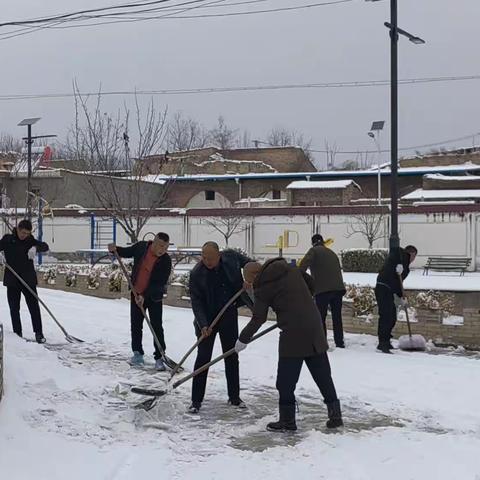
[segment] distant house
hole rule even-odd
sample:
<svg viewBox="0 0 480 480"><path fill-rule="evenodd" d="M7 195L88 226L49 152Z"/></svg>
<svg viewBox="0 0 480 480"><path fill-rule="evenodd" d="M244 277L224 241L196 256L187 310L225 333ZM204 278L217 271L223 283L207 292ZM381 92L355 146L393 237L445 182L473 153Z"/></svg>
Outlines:
<svg viewBox="0 0 480 480"><path fill-rule="evenodd" d="M289 197L289 203L293 206L304 206L311 205L315 206L334 205L349 205L351 201L360 198L362 190L357 183L352 180L332 180L330 181L294 181L287 186L287 190Z"/></svg>
<svg viewBox="0 0 480 480"><path fill-rule="evenodd" d="M428 174L423 177L423 183L422 187L402 197L402 202L413 203L480 203L480 176L476 175L450 176L439 174Z"/></svg>

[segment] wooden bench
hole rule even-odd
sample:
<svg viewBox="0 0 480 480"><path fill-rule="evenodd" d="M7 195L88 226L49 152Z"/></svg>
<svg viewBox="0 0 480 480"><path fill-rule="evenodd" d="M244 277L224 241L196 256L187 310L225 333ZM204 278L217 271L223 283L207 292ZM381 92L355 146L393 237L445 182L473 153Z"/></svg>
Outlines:
<svg viewBox="0 0 480 480"><path fill-rule="evenodd" d="M471 258L463 257L428 257L426 265L425 265L423 274L428 275L429 270L444 271L460 271L460 276L464 276L465 272L471 263Z"/></svg>

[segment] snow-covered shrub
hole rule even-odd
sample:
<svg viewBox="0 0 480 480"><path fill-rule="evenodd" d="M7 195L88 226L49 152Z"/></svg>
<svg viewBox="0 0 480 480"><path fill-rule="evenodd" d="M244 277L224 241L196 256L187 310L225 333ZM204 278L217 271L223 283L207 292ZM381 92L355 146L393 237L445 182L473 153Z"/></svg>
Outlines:
<svg viewBox="0 0 480 480"><path fill-rule="evenodd" d="M181 273L183 274L172 275L171 279L170 280L170 284L180 284L184 287L185 295L188 296L189 294L189 283L190 273Z"/></svg>
<svg viewBox="0 0 480 480"><path fill-rule="evenodd" d="M341 251L341 255L342 267L345 272L357 272L376 273L380 271L388 255L388 249L346 249Z"/></svg>
<svg viewBox="0 0 480 480"><path fill-rule="evenodd" d="M55 284L55 280L56 278L57 272L55 267L50 267L44 272L43 277L43 278L47 283L52 285Z"/></svg>
<svg viewBox="0 0 480 480"><path fill-rule="evenodd" d="M65 274L65 283L66 287L76 287L77 283L77 273L75 269L69 269Z"/></svg>
<svg viewBox="0 0 480 480"><path fill-rule="evenodd" d="M420 292L410 297L410 302L413 307L434 311L441 311L444 316L449 316L454 313L455 305L455 297L452 293L429 290L431 291Z"/></svg>
<svg viewBox="0 0 480 480"><path fill-rule="evenodd" d="M109 281L109 291L112 292L120 292L122 283L123 275L121 269L116 266L111 267L113 268L112 272L110 273L108 277Z"/></svg>
<svg viewBox="0 0 480 480"><path fill-rule="evenodd" d="M88 289L94 290L98 289L100 284L99 280L100 276L98 269L91 269L88 274L87 277L87 285Z"/></svg>
<svg viewBox="0 0 480 480"><path fill-rule="evenodd" d="M376 300L374 290L372 287L347 284L346 287L346 293L345 298L351 300L353 303L353 309L356 316L360 316L367 315L372 313L376 305Z"/></svg>

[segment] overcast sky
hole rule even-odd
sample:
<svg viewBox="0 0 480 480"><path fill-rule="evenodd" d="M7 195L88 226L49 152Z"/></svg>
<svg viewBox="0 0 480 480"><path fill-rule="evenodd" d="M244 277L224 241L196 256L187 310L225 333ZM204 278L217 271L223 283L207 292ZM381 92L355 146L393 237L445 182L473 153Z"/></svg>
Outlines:
<svg viewBox="0 0 480 480"><path fill-rule="evenodd" d="M0 95L17 94L71 92L72 79L76 78L82 91L97 90L101 82L103 90L168 89L389 79L389 39L383 23L389 19L389 0L374 3L357 0L352 2L303 10L235 17L181 20L173 19L64 30L44 30L28 35L0 41ZM264 91L154 97L158 106L168 105L170 112L179 110L210 126L221 113L233 127L251 130L253 138L263 139L271 126L283 126L297 130L312 138L314 147L323 150L325 138L345 151L375 147L367 134L372 120L389 119L389 88L383 87ZM469 75L480 74L479 49L480 0L399 0L399 23L401 27L424 38L428 44L419 47L401 38L399 78ZM480 132L480 80L400 86L400 146L426 144ZM0 131L24 134L16 124L25 117L41 116L42 120L35 128L35 133L64 135L73 118L73 99L0 101ZM0 0L3 21L23 19L85 8L127 3L120 0ZM208 14L317 3L312 0L266 0L255 5L208 9ZM105 108L113 112L123 105L123 97L111 97L105 100ZM387 129L381 141L384 148L390 146ZM472 139L449 145L472 144ZM226 5L240 0L225 0Z"/></svg>

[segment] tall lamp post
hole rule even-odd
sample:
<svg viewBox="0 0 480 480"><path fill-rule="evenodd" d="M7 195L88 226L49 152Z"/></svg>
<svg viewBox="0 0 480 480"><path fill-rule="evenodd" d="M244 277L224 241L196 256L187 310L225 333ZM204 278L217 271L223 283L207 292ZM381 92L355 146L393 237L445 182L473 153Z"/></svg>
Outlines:
<svg viewBox="0 0 480 480"><path fill-rule="evenodd" d="M55 135L32 136L32 125L36 124L40 120L40 116L35 118L27 118L22 120L17 126L27 126L27 137L23 138L27 145L27 195L26 214L26 218L31 219L32 217L32 145L36 139L52 138L57 136Z"/></svg>
<svg viewBox="0 0 480 480"><path fill-rule="evenodd" d="M391 171L390 175L391 207L391 228L389 246L391 251L399 248L400 244L398 229L398 45L399 35L403 35L414 44L425 44L424 40L403 30L398 27L398 0L390 0L390 13L391 21L383 23L389 30L391 42ZM367 0L365 1L376 2L382 0Z"/></svg>

